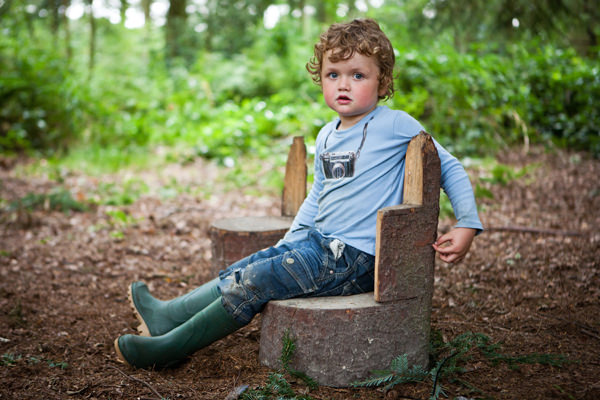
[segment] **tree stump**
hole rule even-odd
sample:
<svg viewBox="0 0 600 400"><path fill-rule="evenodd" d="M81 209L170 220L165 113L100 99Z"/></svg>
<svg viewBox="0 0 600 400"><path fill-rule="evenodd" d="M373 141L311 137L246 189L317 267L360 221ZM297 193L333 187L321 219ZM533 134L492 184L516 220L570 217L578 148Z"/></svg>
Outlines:
<svg viewBox="0 0 600 400"><path fill-rule="evenodd" d="M306 149L302 135L293 138L288 156L284 181L284 187L282 195L281 216L234 217L214 221L209 230L212 252L212 275L216 276L221 270L226 268L238 260L277 243L285 234L291 225L294 217L306 196L306 180L307 176L306 157Z"/></svg>
<svg viewBox="0 0 600 400"><path fill-rule="evenodd" d="M295 344L295 351L290 363L291 367L305 373L322 385L337 387L345 387L356 381L362 380L370 376L371 371L385 369L394 358L402 354L407 354L409 362L423 365L427 365L428 347L428 321L418 317L423 311L418 309L424 305L416 299L408 299L400 302L376 303L372 292L359 295L295 299L269 302L262 314L262 321L259 358L262 364L272 368L279 368L284 336L287 332Z"/></svg>
<svg viewBox="0 0 600 400"><path fill-rule="evenodd" d="M235 262L262 249L266 248L275 244L283 237L291 225L293 218L290 217L264 216L262 217L245 217L221 219L214 222L210 228L209 232L211 240L212 252L212 261L213 275L216 276L220 270L224 269Z"/></svg>
<svg viewBox="0 0 600 400"><path fill-rule="evenodd" d="M436 239L439 209L440 163L432 138L423 132L411 140L406 155L404 204L379 210L377 220L375 275L375 292L344 297L305 298L269 302L262 314L262 325L259 358L264 365L274 368L279 366L284 334L287 330L297 346L290 366L310 376L322 385L344 387L371 375L372 371L386 369L394 358L406 354L410 364L427 367L429 355L430 322L435 254L431 245Z"/></svg>

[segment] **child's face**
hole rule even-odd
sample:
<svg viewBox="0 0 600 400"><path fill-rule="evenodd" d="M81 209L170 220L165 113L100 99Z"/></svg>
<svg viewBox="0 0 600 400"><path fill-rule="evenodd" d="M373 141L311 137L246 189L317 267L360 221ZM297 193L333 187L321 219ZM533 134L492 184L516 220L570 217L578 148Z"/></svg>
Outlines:
<svg viewBox="0 0 600 400"><path fill-rule="evenodd" d="M321 82L323 94L326 104L338 113L341 121L339 129L347 129L356 123L377 106L380 94L384 94L379 87L379 69L374 58L355 53L351 58L334 63L329 60L331 49L324 54L321 75Z"/></svg>

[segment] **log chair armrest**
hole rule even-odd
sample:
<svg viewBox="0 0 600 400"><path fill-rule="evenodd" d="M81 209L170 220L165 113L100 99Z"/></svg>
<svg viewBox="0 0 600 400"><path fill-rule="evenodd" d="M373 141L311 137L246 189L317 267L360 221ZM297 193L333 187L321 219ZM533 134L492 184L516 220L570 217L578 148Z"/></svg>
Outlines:
<svg viewBox="0 0 600 400"><path fill-rule="evenodd" d="M441 170L439 157L431 136L422 130L409 144L406 153L403 204L384 208L378 211L377 220L374 298L378 302L386 302L409 299L424 296L432 297L435 254L432 244L436 241L439 210L439 198Z"/></svg>

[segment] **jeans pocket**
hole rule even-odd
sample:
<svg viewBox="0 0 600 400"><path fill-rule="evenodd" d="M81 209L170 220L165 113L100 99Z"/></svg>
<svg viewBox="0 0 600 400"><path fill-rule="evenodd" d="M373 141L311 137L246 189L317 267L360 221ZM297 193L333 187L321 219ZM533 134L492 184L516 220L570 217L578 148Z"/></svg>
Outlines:
<svg viewBox="0 0 600 400"><path fill-rule="evenodd" d="M374 256L367 254L363 252L359 252L361 253L355 258L354 265L353 269L357 271L357 276L360 276L364 274L368 274L374 277Z"/></svg>
<svg viewBox="0 0 600 400"><path fill-rule="evenodd" d="M352 280L347 282L343 285L341 295L343 296L359 294L364 293L370 291L369 286L364 284L364 283L361 285L362 282L357 281L356 279L352 279Z"/></svg>
<svg viewBox="0 0 600 400"><path fill-rule="evenodd" d="M310 261L314 256L310 258L310 252L303 252L295 250L284 253L281 259L281 265L289 277L295 284L288 283L286 285L287 297L294 297L303 294L308 294L315 291L318 287L316 283L321 272L314 260Z"/></svg>

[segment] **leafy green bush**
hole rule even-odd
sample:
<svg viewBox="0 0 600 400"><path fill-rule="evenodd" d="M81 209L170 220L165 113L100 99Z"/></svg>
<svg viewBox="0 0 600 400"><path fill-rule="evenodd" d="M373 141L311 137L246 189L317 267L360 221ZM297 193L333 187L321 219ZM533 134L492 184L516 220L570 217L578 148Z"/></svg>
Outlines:
<svg viewBox="0 0 600 400"><path fill-rule="evenodd" d="M148 144L154 132L168 124L170 112L167 100L176 89L179 82L177 75L169 78L162 54L157 50L158 45L156 34L146 37L140 32L130 32L122 26L106 23L100 24L98 35L104 39L99 49L102 53L92 71L77 71L78 76L90 75L82 86L82 96L85 103L85 128L80 135L81 142L87 145L96 145L124 150L130 147L142 147ZM75 31L83 31L82 27L74 26Z"/></svg>
<svg viewBox="0 0 600 400"><path fill-rule="evenodd" d="M577 56L573 50L561 50L551 45L537 46L535 42L510 45L502 52L485 52L475 49L468 53L459 53L452 46L440 42L427 49L401 48L398 59L398 92L393 101L395 107L404 109L422 121L428 129L449 148L459 153L492 151L523 142L543 143L551 140L571 148L589 150L600 156L600 142L597 133L600 128L600 114L596 105L600 97L600 69L591 61Z"/></svg>
<svg viewBox="0 0 600 400"><path fill-rule="evenodd" d="M554 140L564 146L581 150L591 150L595 155L600 155L600 111L598 107L600 100L600 68L597 64L579 57L573 49L564 50L550 46L543 46L534 54L521 54L521 64L519 69L525 76L530 93L523 101L528 119L540 134L542 140Z"/></svg>
<svg viewBox="0 0 600 400"><path fill-rule="evenodd" d="M54 150L63 149L76 138L81 117L79 89L72 78L68 62L56 51L50 47L43 47L34 42L26 35L13 32L0 34L0 63L2 70L0 77L0 152L27 150Z"/></svg>
<svg viewBox="0 0 600 400"><path fill-rule="evenodd" d="M198 48L192 65L165 62L161 29L130 30L102 19L97 20L97 47L94 69L88 69L88 29L86 21L70 21L73 55L70 61L60 51L46 21L36 17L34 23L37 35L30 34L27 25L15 8L15 13L1 18L6 25L0 38L0 150L72 148L74 144L98 148L114 148L120 155L162 145L187 148L187 156L199 156L227 160L249 152L263 156L279 150L272 147L281 138L302 134L310 144L321 126L334 116L321 99L319 87L313 84L304 66L312 54L312 45L322 27L317 23L306 24L300 19L288 15L273 29L254 27L252 44L237 53L220 53ZM553 142L572 148L589 150L600 156L600 112L596 106L600 99L600 70L592 60L580 57L572 50L533 41L508 44L504 41L474 45L466 52L455 51L450 34L444 34L419 47L410 41L410 32L396 24L396 19L381 15L393 42L397 47L397 94L388 103L391 107L405 110L420 120L437 139L457 155L468 153L491 153L515 144Z"/></svg>
<svg viewBox="0 0 600 400"><path fill-rule="evenodd" d="M71 211L85 211L88 209L87 205L74 199L69 191L62 187L58 187L45 194L41 194L29 193L23 197L12 202L8 207L8 211L32 211L35 209L39 209L46 208L52 210L58 210L68 214Z"/></svg>

